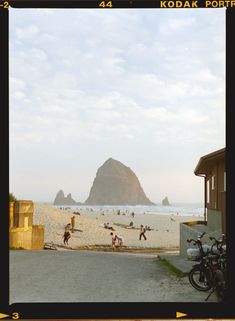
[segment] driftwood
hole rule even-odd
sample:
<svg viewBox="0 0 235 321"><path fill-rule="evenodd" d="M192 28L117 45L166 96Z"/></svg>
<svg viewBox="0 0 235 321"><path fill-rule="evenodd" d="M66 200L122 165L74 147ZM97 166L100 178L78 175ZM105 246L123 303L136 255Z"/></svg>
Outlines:
<svg viewBox="0 0 235 321"><path fill-rule="evenodd" d="M134 229L138 230L141 228L137 227L139 228L125 224L119 223L114 223L112 224L118 226L128 229Z"/></svg>
<svg viewBox="0 0 235 321"><path fill-rule="evenodd" d="M75 229L74 227L74 231L82 232L84 231L76 228Z"/></svg>
<svg viewBox="0 0 235 321"><path fill-rule="evenodd" d="M49 243L44 243L44 249L49 250L57 250L57 249L56 245L52 242L47 242Z"/></svg>

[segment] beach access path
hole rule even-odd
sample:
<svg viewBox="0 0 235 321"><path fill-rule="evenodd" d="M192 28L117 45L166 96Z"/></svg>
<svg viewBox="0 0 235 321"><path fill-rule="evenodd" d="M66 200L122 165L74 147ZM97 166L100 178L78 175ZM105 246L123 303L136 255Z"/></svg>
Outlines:
<svg viewBox="0 0 235 321"><path fill-rule="evenodd" d="M173 273L160 261L156 255L142 254L118 253L94 252L66 250L68 251L10 251L10 303L41 302L203 302L208 294L195 290L189 283L187 277L179 278Z"/></svg>

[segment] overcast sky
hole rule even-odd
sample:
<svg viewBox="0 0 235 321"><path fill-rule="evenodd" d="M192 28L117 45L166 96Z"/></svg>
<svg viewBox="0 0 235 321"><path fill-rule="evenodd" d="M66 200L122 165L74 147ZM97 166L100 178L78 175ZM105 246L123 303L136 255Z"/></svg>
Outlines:
<svg viewBox="0 0 235 321"><path fill-rule="evenodd" d="M200 157L225 146L225 9L150 9L106 9L57 10L45 9L10 9L10 189L19 199L32 199L36 201L53 201L58 190L63 189L66 195L70 192L76 201L85 201L87 197L98 168L110 157L119 160L135 172L147 196L154 202L160 202L166 196L173 202L203 202L203 178L196 177L193 172Z"/></svg>

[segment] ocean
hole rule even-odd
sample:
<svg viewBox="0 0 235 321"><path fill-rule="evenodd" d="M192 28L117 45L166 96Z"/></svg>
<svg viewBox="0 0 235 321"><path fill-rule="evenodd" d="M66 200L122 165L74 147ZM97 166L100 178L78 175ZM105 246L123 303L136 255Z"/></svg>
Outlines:
<svg viewBox="0 0 235 321"><path fill-rule="evenodd" d="M92 209L94 212L99 211L111 212L115 211L120 210L121 213L125 212L130 213L134 212L136 214L150 214L154 215L163 214L169 215L170 214L174 215L187 216L203 216L204 210L203 204L197 203L176 203L169 206L156 205L150 206L137 205L135 206L97 206L79 205L67 206L69 205L59 206L54 206L57 208L65 208L71 211L79 211L79 209Z"/></svg>

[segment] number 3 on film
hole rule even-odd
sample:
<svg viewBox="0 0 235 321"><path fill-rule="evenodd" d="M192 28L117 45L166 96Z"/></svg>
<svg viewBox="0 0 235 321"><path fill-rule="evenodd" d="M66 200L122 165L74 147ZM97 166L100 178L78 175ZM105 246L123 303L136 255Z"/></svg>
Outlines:
<svg viewBox="0 0 235 321"><path fill-rule="evenodd" d="M18 320L19 318L19 313L18 312L14 312L13 314L12 312L12 319L14 320Z"/></svg>
<svg viewBox="0 0 235 321"><path fill-rule="evenodd" d="M112 6L112 1L108 1L107 4L105 1L101 1L99 4L99 7L103 7L103 8L107 7L111 8Z"/></svg>

